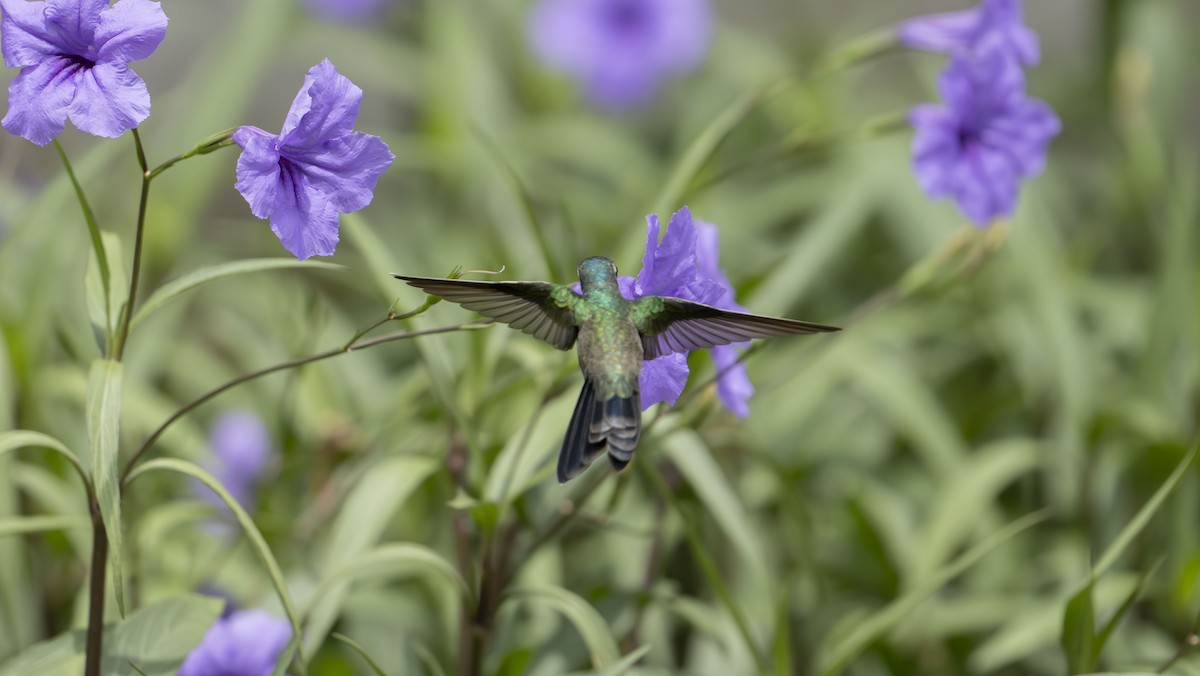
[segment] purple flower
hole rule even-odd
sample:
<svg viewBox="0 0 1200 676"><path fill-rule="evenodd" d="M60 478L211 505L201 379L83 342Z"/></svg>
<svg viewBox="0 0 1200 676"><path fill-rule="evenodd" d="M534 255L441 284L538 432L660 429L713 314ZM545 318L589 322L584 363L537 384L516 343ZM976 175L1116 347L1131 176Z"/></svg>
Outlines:
<svg viewBox="0 0 1200 676"><path fill-rule="evenodd" d="M978 7L968 10L916 18L902 23L899 29L899 39L909 47L958 55L973 53L981 50L997 48L1027 66L1036 65L1040 58L1039 42L1036 34L1023 23L1020 0L983 0Z"/></svg>
<svg viewBox="0 0 1200 676"><path fill-rule="evenodd" d="M209 442L212 456L202 464L245 509L251 509L255 500L255 490L273 461L273 447L266 426L256 414L247 410L232 410L222 414L213 425ZM197 490L202 498L221 507L226 506L213 492L203 485L198 485Z"/></svg>
<svg viewBox="0 0 1200 676"><path fill-rule="evenodd" d="M364 23L377 16L389 0L307 0L307 4L314 13L331 20L350 23Z"/></svg>
<svg viewBox="0 0 1200 676"><path fill-rule="evenodd" d="M1060 120L1046 104L1026 97L1022 73L1004 53L994 50L974 58L954 57L940 78L938 87L946 106L919 105L909 115L915 130L913 145L913 165L919 184L930 198L953 198L966 216L980 226L986 226L997 218L1010 215L1015 209L1020 179L1038 174L1043 168L1049 141L1060 132Z"/></svg>
<svg viewBox="0 0 1200 676"><path fill-rule="evenodd" d="M624 276L621 280L621 294L631 299L649 295L669 296L707 304L724 309L744 311L735 301L732 286L719 267L717 227L703 221L695 222L689 209L684 207L671 216L665 235L659 243L659 220L656 214L647 216L647 246L642 269L635 280ZM646 361L639 379L643 409L662 401L673 405L682 392L689 374L686 355L675 353ZM747 402L754 391L743 366L738 363L738 345L725 345L710 349L718 372L718 395L727 407L741 418L749 414Z"/></svg>
<svg viewBox="0 0 1200 676"><path fill-rule="evenodd" d="M286 249L302 260L314 255L332 255L338 241L339 214L364 208L371 202L378 177L389 167L394 158L385 143L377 137L352 130L363 92L344 76L326 59L308 71L303 88L294 100L278 137L253 126L239 127L232 139L244 149L237 165L237 188L258 218L270 218L271 227Z"/></svg>
<svg viewBox="0 0 1200 676"><path fill-rule="evenodd" d="M548 65L583 82L589 97L601 106L612 108L628 108L645 102L651 98L665 79L688 72L697 66L706 54L710 40L712 17L707 0L544 0L532 10L528 30L533 49Z"/></svg>
<svg viewBox="0 0 1200 676"><path fill-rule="evenodd" d="M62 132L68 117L83 132L102 137L116 137L144 121L150 113L150 98L144 81L128 67L128 63L149 57L166 35L167 18L158 3L147 0L122 0L110 7L107 0L0 0L0 44L6 66L22 69L9 86L9 108L1 123L8 132L44 146Z"/></svg>
<svg viewBox="0 0 1200 676"><path fill-rule="evenodd" d="M291 638L292 632L289 622L259 609L234 612L217 620L205 635L199 645L189 653L178 672L179 676L271 676L276 662Z"/></svg>

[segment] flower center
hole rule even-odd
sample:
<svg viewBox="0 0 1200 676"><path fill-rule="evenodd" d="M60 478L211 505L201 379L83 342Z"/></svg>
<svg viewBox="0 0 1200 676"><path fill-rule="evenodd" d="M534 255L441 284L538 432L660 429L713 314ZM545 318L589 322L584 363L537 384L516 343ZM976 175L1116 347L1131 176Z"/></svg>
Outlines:
<svg viewBox="0 0 1200 676"><path fill-rule="evenodd" d="M64 55L64 58L70 62L74 66L83 70L88 70L94 68L96 64L95 61L85 56L79 55Z"/></svg>
<svg viewBox="0 0 1200 676"><path fill-rule="evenodd" d="M957 139L959 147L965 150L975 147L979 143L980 137L978 131L972 128L963 126L959 128L957 134Z"/></svg>

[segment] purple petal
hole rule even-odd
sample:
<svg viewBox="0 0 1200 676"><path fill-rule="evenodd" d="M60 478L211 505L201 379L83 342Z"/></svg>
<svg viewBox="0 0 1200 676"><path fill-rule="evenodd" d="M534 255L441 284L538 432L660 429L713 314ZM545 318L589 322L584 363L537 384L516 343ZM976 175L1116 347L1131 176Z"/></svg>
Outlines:
<svg viewBox="0 0 1200 676"><path fill-rule="evenodd" d="M719 398L728 409L740 418L745 418L749 415L748 401L755 391L749 379L744 364L738 363L739 353L737 348L730 345L713 347L711 352L718 375L717 382L717 390Z"/></svg>
<svg viewBox="0 0 1200 676"><path fill-rule="evenodd" d="M640 396L643 411L655 404L662 402L672 405L677 401L686 384L689 373L686 355L678 353L673 353L643 363L643 367L639 377Z"/></svg>
<svg viewBox="0 0 1200 676"><path fill-rule="evenodd" d="M687 291L696 279L696 233L690 210L684 206L672 216L661 242L657 241L659 224L657 215L647 216L647 246L642 268L637 277L637 286L640 295L659 295L687 298Z"/></svg>
<svg viewBox="0 0 1200 676"><path fill-rule="evenodd" d="M363 92L347 78L339 73L329 60L325 59L307 72L303 87L292 104L281 132L284 147L297 149L316 148L326 141L351 134Z"/></svg>
<svg viewBox="0 0 1200 676"><path fill-rule="evenodd" d="M0 0L0 8L3 12L3 16L0 20L0 50L3 54L6 66L14 68L38 65L45 57L58 54L58 50L46 28L44 14L45 2L26 2L26 0Z"/></svg>
<svg viewBox="0 0 1200 676"><path fill-rule="evenodd" d="M625 108L650 99L665 78L695 68L708 51L711 36L712 14L707 0L545 0L531 10L528 26L528 37L534 52L549 66L583 82L590 98L606 107Z"/></svg>
<svg viewBox="0 0 1200 676"><path fill-rule="evenodd" d="M641 296L637 293L635 278L627 276L618 276L618 289L620 294L625 298L629 300L635 300ZM577 287L573 287L581 296L581 288Z"/></svg>
<svg viewBox="0 0 1200 676"><path fill-rule="evenodd" d="M179 671L179 676L210 676L214 674L243 674L249 676L269 675L274 670L275 663L291 638L292 633L289 622L261 610L236 611L226 618L218 619L205 635L201 642L185 659Z"/></svg>
<svg viewBox="0 0 1200 676"><path fill-rule="evenodd" d="M45 25L53 43L60 49L59 53L90 57L101 12L108 7L108 0L45 0Z"/></svg>
<svg viewBox="0 0 1200 676"><path fill-rule="evenodd" d="M280 156L276 148L277 138L262 130L255 127L243 126L234 133L233 140L244 149L237 163L236 174L237 178L236 187L250 206L253 214L259 218L268 218L275 203L279 185L280 167Z"/></svg>
<svg viewBox="0 0 1200 676"><path fill-rule="evenodd" d="M327 256L333 254L339 239L338 230L339 225L338 212L331 198L312 185L302 168L284 159L279 166L279 181L270 215L271 228L286 249L301 260L317 255Z"/></svg>
<svg viewBox="0 0 1200 676"><path fill-rule="evenodd" d="M78 77L78 86L69 111L71 120L80 130L96 136L113 138L137 126L150 115L150 98L144 81L123 63L99 63L91 68L81 70Z"/></svg>
<svg viewBox="0 0 1200 676"><path fill-rule="evenodd" d="M23 137L43 147L63 131L71 102L75 96L79 66L70 60L59 57L49 57L35 66L24 68L9 85L9 109L0 124L12 134Z"/></svg>
<svg viewBox="0 0 1200 676"><path fill-rule="evenodd" d="M95 44L97 48L97 60L127 63L147 58L153 53L165 37L168 20L160 4L149 0L119 0L116 4L102 11L95 34Z"/></svg>
<svg viewBox="0 0 1200 676"><path fill-rule="evenodd" d="M210 435L209 444L214 455L231 474L252 482L258 482L271 463L273 446L266 426L260 417L251 411L235 409L224 413L215 421Z"/></svg>
<svg viewBox="0 0 1200 676"><path fill-rule="evenodd" d="M979 29L983 16L979 8L969 10L932 15L913 19L903 22L899 27L898 36L901 43L911 48L946 53L952 53L969 49Z"/></svg>
<svg viewBox="0 0 1200 676"><path fill-rule="evenodd" d="M285 155L303 167L310 180L330 196L339 212L346 213L361 209L370 204L378 178L391 164L394 158L387 145L376 136L355 132L339 138L327 141L317 149L295 152L284 151Z"/></svg>
<svg viewBox="0 0 1200 676"><path fill-rule="evenodd" d="M723 309L745 311L745 308L736 302L734 290L727 277L719 265L719 230L715 225L702 221L696 221L697 235L697 266L699 275L707 279L711 285L710 289L705 298L696 300Z"/></svg>
<svg viewBox="0 0 1200 676"><path fill-rule="evenodd" d="M1061 131L1061 123L1052 109L1041 101L1033 100L1023 100L1011 108L1005 116L996 119L980 134L980 143L1001 150L1010 156L1022 177L1031 177L1040 173L1044 166L1048 143Z"/></svg>

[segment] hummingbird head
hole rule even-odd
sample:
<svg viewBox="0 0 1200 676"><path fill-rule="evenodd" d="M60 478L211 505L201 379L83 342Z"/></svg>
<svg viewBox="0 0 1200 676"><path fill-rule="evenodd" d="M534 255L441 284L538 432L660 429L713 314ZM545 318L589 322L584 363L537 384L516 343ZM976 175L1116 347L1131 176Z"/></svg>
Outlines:
<svg viewBox="0 0 1200 676"><path fill-rule="evenodd" d="M617 269L615 265L610 259L598 256L585 259L578 265L578 274L582 289L585 295L592 290L608 286L615 286L617 278Z"/></svg>

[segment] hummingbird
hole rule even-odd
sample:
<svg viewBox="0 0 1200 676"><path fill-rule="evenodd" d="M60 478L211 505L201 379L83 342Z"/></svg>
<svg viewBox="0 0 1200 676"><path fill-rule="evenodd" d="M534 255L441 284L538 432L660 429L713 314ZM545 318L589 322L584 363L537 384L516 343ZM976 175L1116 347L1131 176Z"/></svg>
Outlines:
<svg viewBox="0 0 1200 676"><path fill-rule="evenodd" d="M568 350L577 345L579 365L585 380L564 439L557 464L557 479L564 484L606 453L616 472L629 464L639 441L641 426L639 379L643 361L674 353L681 353L765 337L840 331L838 327L727 310L672 297L648 295L631 301L619 293L617 267L606 257L589 257L577 266L582 296L569 286L542 281L507 281L493 282L392 275L412 286L545 341L557 349Z"/></svg>

